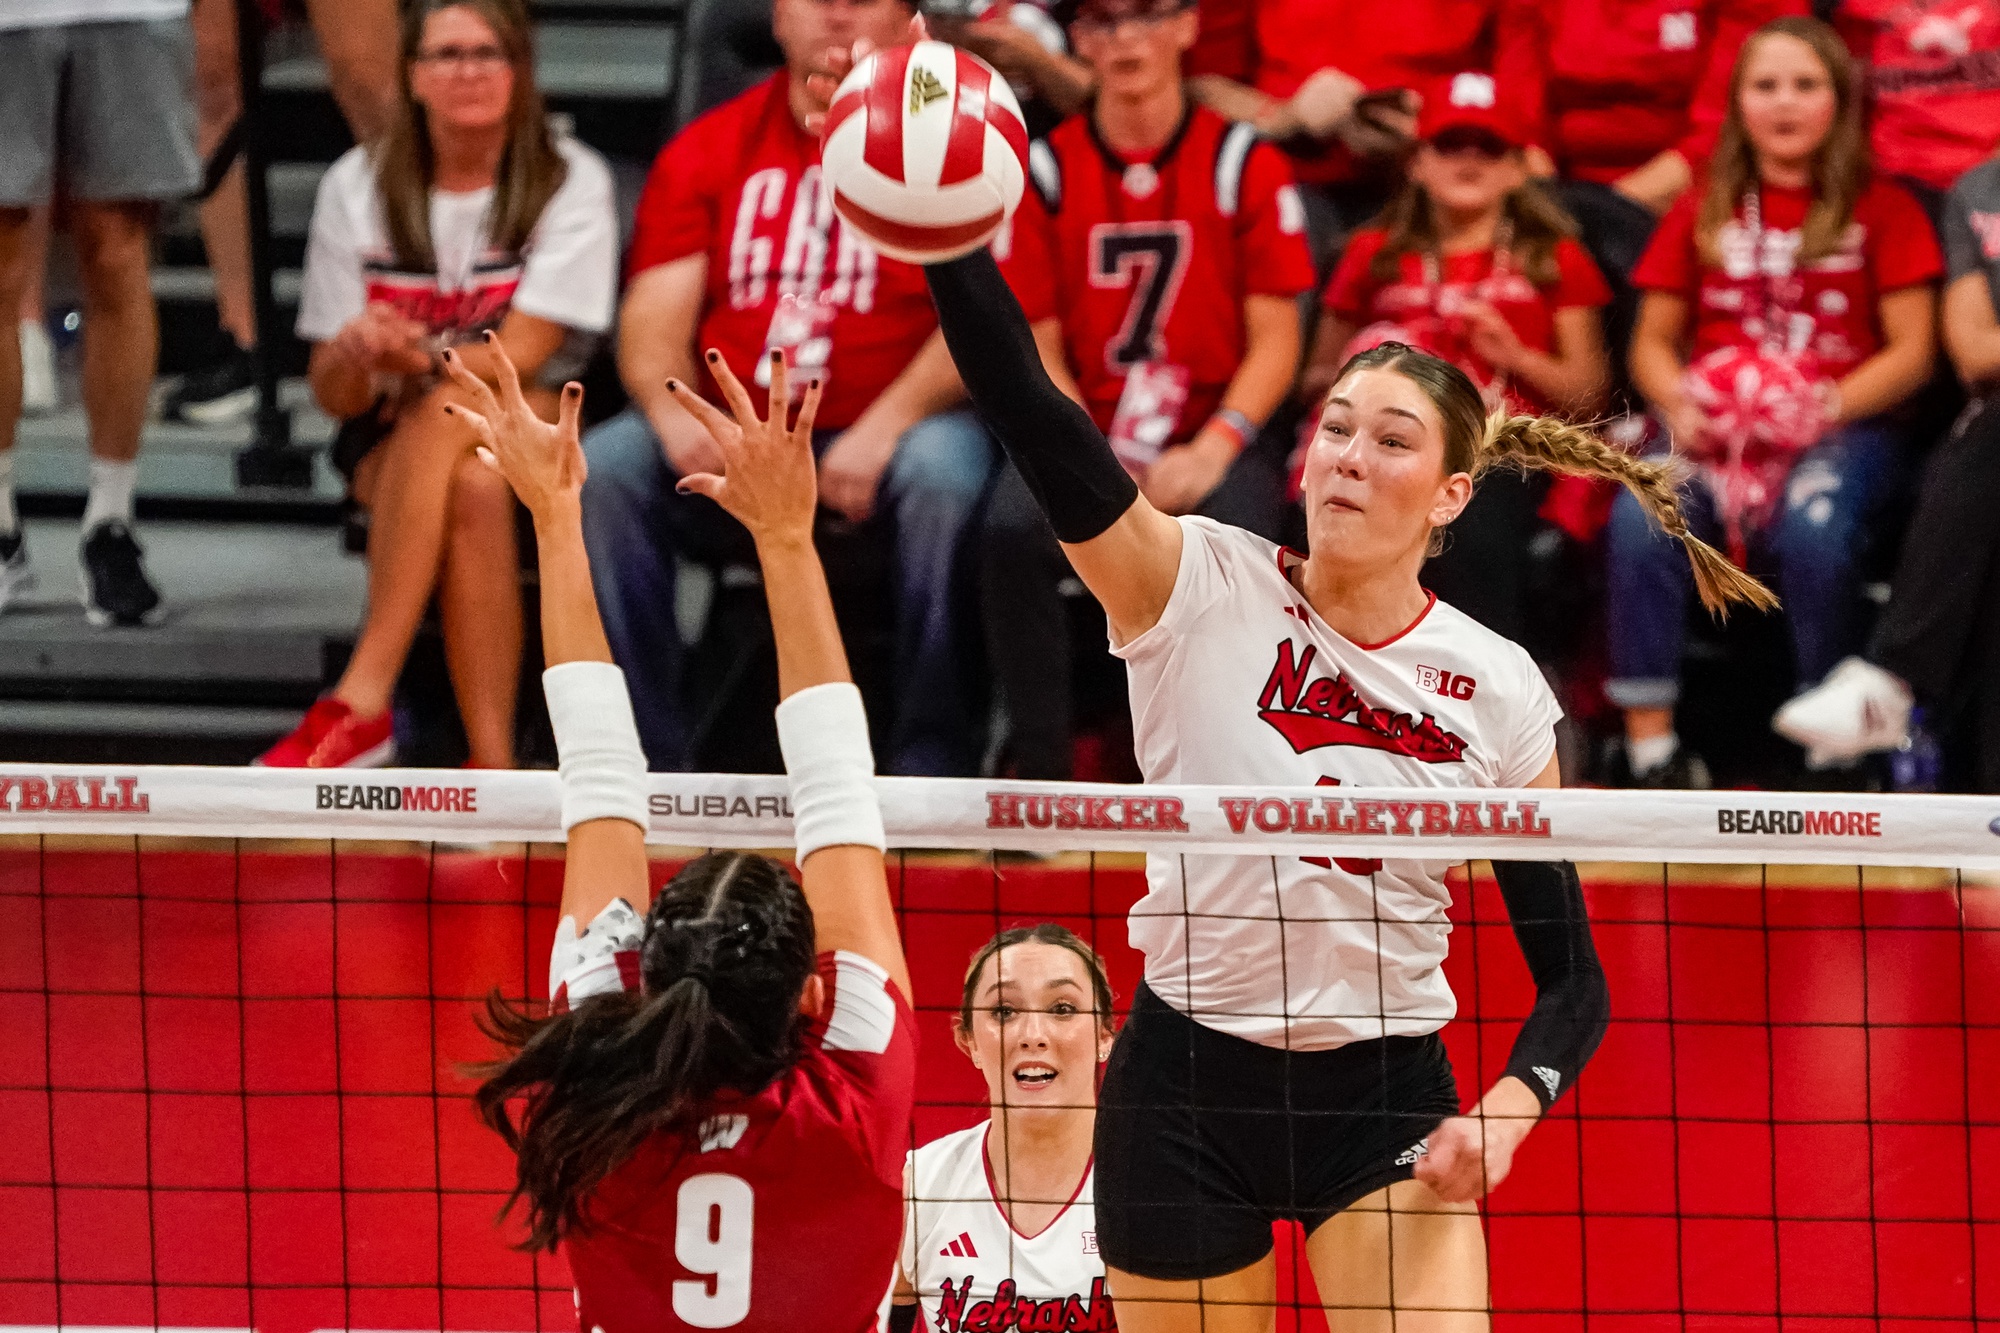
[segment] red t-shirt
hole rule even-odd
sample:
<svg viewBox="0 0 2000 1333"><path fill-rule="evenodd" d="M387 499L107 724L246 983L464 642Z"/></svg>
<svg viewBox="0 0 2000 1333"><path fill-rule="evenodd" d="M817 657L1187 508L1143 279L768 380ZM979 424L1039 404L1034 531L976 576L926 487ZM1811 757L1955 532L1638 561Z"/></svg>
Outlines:
<svg viewBox="0 0 2000 1333"><path fill-rule="evenodd" d="M762 356L782 294L813 300L831 319L823 332L830 340L818 426L836 429L850 425L904 368L936 327L935 313L921 268L888 258L840 224L821 180L819 140L799 127L789 108L786 75L782 72L688 125L657 157L639 204L628 264L629 275L694 254L707 255L706 291L696 347L718 347L739 377L768 379ZM720 395L704 364L701 391L719 403ZM753 396L763 411L763 391L753 384Z"/></svg>
<svg viewBox="0 0 2000 1333"><path fill-rule="evenodd" d="M1854 54L1866 64L1874 164L1878 169L1944 189L2000 146L2000 0L1956 0L1952 3L1927 3L1923 0L1844 0L1833 19Z"/></svg>
<svg viewBox="0 0 2000 1333"><path fill-rule="evenodd" d="M1151 158L1123 158L1102 141L1086 114L1064 121L1031 156L1035 183L1016 216L1011 278L1031 318L1060 313L1068 360L1098 427L1108 430L1132 367L1149 362L1182 367L1188 374L1188 395L1168 442L1190 439L1214 413L1245 352L1244 299L1254 294L1293 298L1313 286L1314 273L1303 233L1303 212L1285 159L1251 130L1195 105L1175 137Z"/></svg>
<svg viewBox="0 0 2000 1333"><path fill-rule="evenodd" d="M1807 0L1539 0L1542 41L1536 44L1538 84L1524 93L1544 131L1543 142L1566 176L1609 183L1671 148L1699 167L1711 153L1726 110L1733 64L1744 39L1764 23L1782 15L1808 13Z"/></svg>
<svg viewBox="0 0 2000 1333"><path fill-rule="evenodd" d="M891 1282L901 1235L903 1166L911 1146L916 1041L912 1011L879 966L852 953L821 954L819 970L828 992L825 1009L800 1062L757 1096L720 1101L701 1125L698 1144L656 1135L594 1192L587 1205L591 1228L563 1242L577 1291L578 1326L582 1333L643 1333L728 1327L740 1333L872 1333Z"/></svg>
<svg viewBox="0 0 2000 1333"><path fill-rule="evenodd" d="M1496 277L1491 249L1442 256L1435 290L1427 280L1423 255L1408 252L1400 257L1398 278L1385 282L1373 276L1372 265L1387 239L1387 232L1373 227L1354 234L1324 295L1324 307L1345 322L1359 327L1380 321L1402 322L1435 315L1450 341L1451 359L1482 385L1492 382L1495 372L1466 343L1459 313L1467 305L1481 300L1495 307L1526 347L1547 353L1556 351L1554 316L1562 308L1599 308L1609 303L1612 294L1595 263L1579 244L1565 237L1555 247L1556 281L1538 286L1511 265ZM1524 410L1542 413L1550 407L1529 385L1516 381L1509 385L1509 397Z"/></svg>
<svg viewBox="0 0 2000 1333"><path fill-rule="evenodd" d="M1428 100L1445 97L1454 75L1468 71L1492 73L1518 124L1531 124L1523 92L1534 84L1539 25L1532 0L1408 0L1389 13L1372 0L1204 0L1200 6L1201 36L1183 68L1189 75L1219 74L1283 99L1294 94L1307 77L1321 68L1334 67L1361 81L1371 91L1408 87ZM1322 152L1295 162L1299 179L1314 182L1348 180L1359 174L1360 164L1336 141Z"/></svg>
<svg viewBox="0 0 2000 1333"><path fill-rule="evenodd" d="M1703 264L1693 234L1704 186L1695 186L1667 213L1631 278L1635 287L1681 296L1692 310L1692 360L1727 346L1762 347L1774 319L1776 339L1785 350L1812 352L1826 376L1839 379L1883 346L1877 308L1882 294L1937 280L1944 273L1940 252L1927 218L1906 190L1878 177L1862 193L1844 243L1837 252L1798 270L1793 261L1811 199L1810 190L1766 188L1762 191L1763 243L1757 248L1741 213L1722 229L1723 268Z"/></svg>

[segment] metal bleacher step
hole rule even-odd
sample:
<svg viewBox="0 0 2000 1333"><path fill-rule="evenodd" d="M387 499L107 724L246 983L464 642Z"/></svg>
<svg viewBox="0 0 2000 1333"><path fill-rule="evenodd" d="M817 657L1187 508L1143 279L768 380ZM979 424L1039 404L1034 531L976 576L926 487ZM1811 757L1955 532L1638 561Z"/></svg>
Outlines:
<svg viewBox="0 0 2000 1333"><path fill-rule="evenodd" d="M88 624L79 603L74 520L29 518L24 527L37 584L17 597L0 619L0 754L51 759L92 755L91 737L110 745L120 758L240 763L289 730L326 682L330 665L351 641L365 604L366 566L342 552L337 530L282 524L146 521L136 527L150 575L164 597L168 614L157 627L101 630Z"/></svg>
<svg viewBox="0 0 2000 1333"><path fill-rule="evenodd" d="M238 502L264 510L293 510L300 521L329 525L331 508L341 499L344 487L322 455L316 460L312 486L304 490L249 491L236 485L234 456L251 442L252 426L246 421L211 427L149 421L139 461L139 494L142 515L150 508L187 506L192 502ZM75 509L88 485L87 423L76 401L75 384L67 379L63 386L68 406L53 414L22 418L17 435L15 483L30 511L50 505ZM303 380L288 380L281 386L281 401L292 409L294 443L322 450L333 436L334 424L313 406Z"/></svg>

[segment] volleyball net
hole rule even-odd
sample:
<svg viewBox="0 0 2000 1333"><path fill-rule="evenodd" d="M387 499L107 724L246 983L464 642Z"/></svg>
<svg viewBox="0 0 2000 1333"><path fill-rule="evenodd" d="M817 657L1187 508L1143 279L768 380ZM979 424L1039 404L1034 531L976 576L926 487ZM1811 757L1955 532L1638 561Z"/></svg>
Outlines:
<svg viewBox="0 0 2000 1333"><path fill-rule="evenodd" d="M1974 1329L2000 1308L2000 798L1744 793L1475 792L1129 787L882 778L880 788L922 1039L914 1145L987 1119L986 1085L951 1039L966 963L999 928L1049 921L1068 926L1103 955L1121 1012L1140 980L1124 916L1145 891L1144 852L1419 859L1453 863L1449 976L1460 1011L1443 1035L1467 1106L1497 1078L1534 993L1487 859L1577 861L1613 998L1610 1031L1580 1082L1533 1132L1483 1212L1498 1329ZM576 1322L562 1258L518 1252L496 1216L512 1179L512 1159L469 1110L466 1065L493 1055L472 1016L489 991L542 1000L562 878L557 778L548 773L0 767L0 1327L568 1331ZM791 835L783 779L655 774L651 791L656 884L704 847L783 848ZM1296 1229L1278 1228L1280 1328L1325 1329Z"/></svg>

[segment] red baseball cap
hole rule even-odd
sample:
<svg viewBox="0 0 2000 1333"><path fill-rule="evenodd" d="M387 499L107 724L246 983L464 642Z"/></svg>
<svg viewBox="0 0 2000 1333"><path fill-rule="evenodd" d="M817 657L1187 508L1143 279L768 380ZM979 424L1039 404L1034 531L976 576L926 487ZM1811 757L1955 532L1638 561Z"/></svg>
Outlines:
<svg viewBox="0 0 2000 1333"><path fill-rule="evenodd" d="M1526 137L1505 109L1493 74L1479 71L1465 71L1454 75L1425 100L1420 118L1419 137L1425 141L1432 141L1451 131L1482 133L1510 149L1526 148Z"/></svg>

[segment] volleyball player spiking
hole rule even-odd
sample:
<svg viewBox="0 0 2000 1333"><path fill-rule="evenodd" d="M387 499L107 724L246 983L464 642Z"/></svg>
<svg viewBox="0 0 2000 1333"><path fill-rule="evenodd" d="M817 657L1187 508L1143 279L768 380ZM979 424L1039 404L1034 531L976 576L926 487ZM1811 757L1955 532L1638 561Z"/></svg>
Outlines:
<svg viewBox="0 0 2000 1333"><path fill-rule="evenodd" d="M776 639L782 700L776 714L791 787L800 883L775 862L749 853L712 853L689 864L647 903L645 770L621 673L612 665L594 601L580 527L579 385L566 386L558 424L537 420L498 346L499 393L450 364L478 410L459 410L533 515L541 564L546 694L560 754L567 857L546 1017L491 1003L490 1028L511 1051L477 1092L480 1113L517 1151L515 1199L525 1201L531 1248L564 1247L575 1283L580 1328L598 1333L645 1333L684 1328L861 1333L875 1326L895 1265L913 1096L915 1043L907 970L886 885L869 738L810 534L816 500L810 438L817 382L788 430L784 360L771 361L773 421L761 421L731 370L708 354L735 420L670 381L681 404L706 424L726 459L725 473L684 479L742 522L756 540Z"/></svg>
<svg viewBox="0 0 2000 1333"><path fill-rule="evenodd" d="M1569 863L1496 863L1496 876L1538 993L1502 1076L1464 1116L1439 1032L1456 1010L1445 976L1448 864L1295 857L1153 856L1130 936L1146 956L1145 979L1107 1066L1096 1124L1097 1232L1121 1326L1131 1331L1264 1329L1276 1289L1271 1222L1291 1218L1308 1230L1308 1259L1336 1329L1487 1327L1487 1261L1475 1201L1507 1176L1517 1146L1597 1047L1609 1005L1575 870ZM1555 700L1525 651L1431 597L1418 582L1423 561L1488 467L1504 465L1599 476L1622 482L1687 550L1705 604L1773 603L1767 590L1687 533L1668 468L1629 457L1586 431L1547 417L1488 415L1474 386L1450 363L1391 344L1346 365L1325 400L1304 475L1310 551L1299 557L1241 529L1153 509L1090 420L1045 374L1026 320L991 257L983 251L927 270L943 333L971 397L1042 506L1077 573L1107 611L1114 652L1127 662L1138 760L1148 781L1199 784L1345 784L1436 789L1558 785ZM833 77L849 67L849 53L828 52Z"/></svg>

